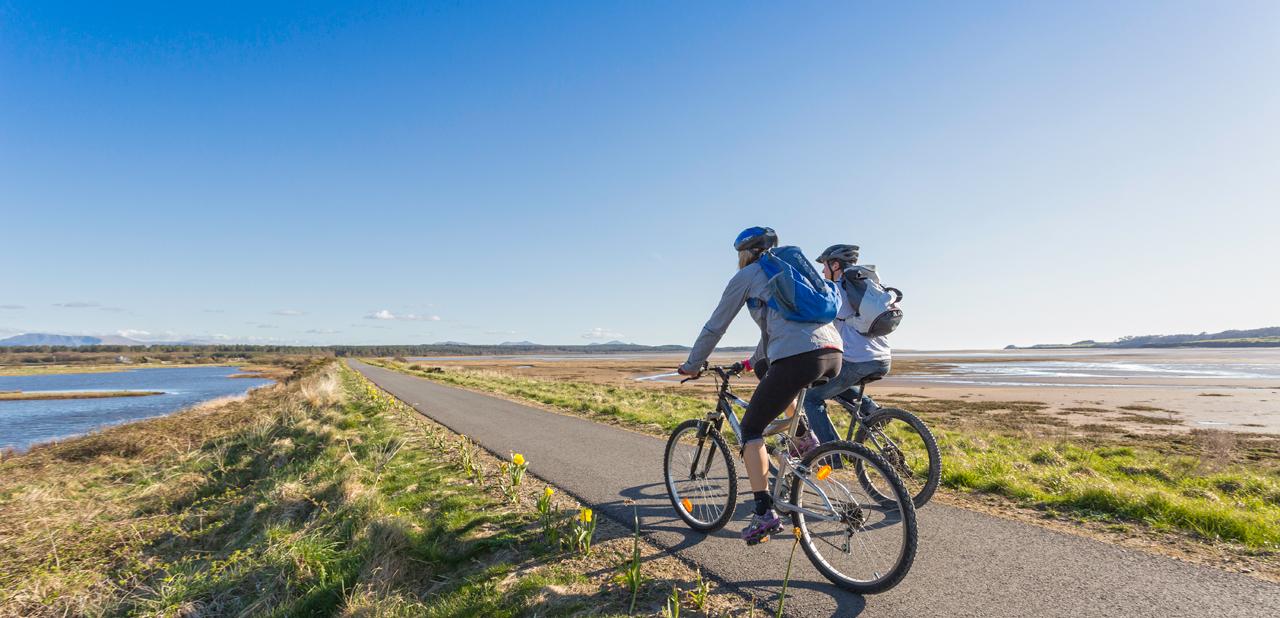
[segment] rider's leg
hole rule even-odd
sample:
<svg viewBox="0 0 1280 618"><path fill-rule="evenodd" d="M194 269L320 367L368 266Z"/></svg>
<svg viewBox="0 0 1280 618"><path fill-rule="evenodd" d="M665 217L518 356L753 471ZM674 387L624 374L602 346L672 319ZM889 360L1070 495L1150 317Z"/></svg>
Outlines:
<svg viewBox="0 0 1280 618"><path fill-rule="evenodd" d="M825 384L809 388L804 399L804 409L810 425L819 441L824 443L838 439L837 433L827 411L826 401L856 385L861 380L862 376L857 368L860 363L843 363L839 374Z"/></svg>
<svg viewBox="0 0 1280 618"><path fill-rule="evenodd" d="M802 390L824 375L834 375L838 370L840 351L823 349L773 361L762 381L753 394L741 422L743 454L753 491L763 491L767 486L767 457L764 450L763 433L768 424L784 412Z"/></svg>
<svg viewBox="0 0 1280 618"><path fill-rule="evenodd" d="M758 380L762 381L767 373L769 362L767 358L762 358L757 360L753 366L753 370ZM804 436L809 430L806 419L802 418L797 432L797 436ZM784 412L788 419L795 415L796 409L796 403L793 399Z"/></svg>
<svg viewBox="0 0 1280 618"><path fill-rule="evenodd" d="M743 458L747 468L751 489L754 492L767 490L767 472L768 464L765 443L761 440L746 445L743 449Z"/></svg>

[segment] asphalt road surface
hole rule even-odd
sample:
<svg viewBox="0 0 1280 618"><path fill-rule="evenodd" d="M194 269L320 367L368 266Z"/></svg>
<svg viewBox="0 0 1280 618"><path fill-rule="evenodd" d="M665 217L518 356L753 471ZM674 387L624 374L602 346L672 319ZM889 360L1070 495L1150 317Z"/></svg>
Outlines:
<svg viewBox="0 0 1280 618"><path fill-rule="evenodd" d="M888 592L863 597L836 589L797 551L786 612L794 616L1159 616L1280 616L1280 586L1241 575L1198 566L945 505L931 504L919 510L920 545L913 568L902 583ZM662 483L663 440L572 416L561 415L352 361L351 366L420 412L498 454L522 452L531 463L530 472L554 484L606 516L631 527L634 501L638 508L643 533L649 540L700 566L704 573L767 604L775 603L792 543L788 540L748 548L736 537L747 507L740 504L737 518L721 531L708 536L689 530L673 511Z"/></svg>

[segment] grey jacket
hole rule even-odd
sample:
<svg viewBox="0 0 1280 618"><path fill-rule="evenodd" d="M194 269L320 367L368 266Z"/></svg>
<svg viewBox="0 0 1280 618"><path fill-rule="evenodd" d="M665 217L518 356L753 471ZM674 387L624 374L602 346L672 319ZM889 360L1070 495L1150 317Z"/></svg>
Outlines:
<svg viewBox="0 0 1280 618"><path fill-rule="evenodd" d="M768 308L769 293L767 287L768 278L757 262L739 270L729 281L718 305L695 342L687 360L680 368L688 373L699 369L712 352L744 304L748 305L750 314L761 330L761 339L752 358L753 363L764 357L773 361L823 348L842 350L842 341L839 333L832 324L817 324L788 321L778 312Z"/></svg>

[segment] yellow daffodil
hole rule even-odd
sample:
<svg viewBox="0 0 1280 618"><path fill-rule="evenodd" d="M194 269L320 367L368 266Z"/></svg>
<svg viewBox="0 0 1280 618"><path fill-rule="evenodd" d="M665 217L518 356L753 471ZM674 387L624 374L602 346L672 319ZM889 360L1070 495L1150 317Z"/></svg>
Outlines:
<svg viewBox="0 0 1280 618"><path fill-rule="evenodd" d="M580 513L579 518L582 523L591 523L593 515L592 509L588 508L583 508Z"/></svg>
<svg viewBox="0 0 1280 618"><path fill-rule="evenodd" d="M523 455L516 452L513 456L512 461L517 465L524 465L526 461Z"/></svg>
<svg viewBox="0 0 1280 618"><path fill-rule="evenodd" d="M793 530L794 537L798 540L802 538L802 532L800 528L798 527L794 527Z"/></svg>
<svg viewBox="0 0 1280 618"><path fill-rule="evenodd" d="M544 491L544 495L547 497L551 497L554 493L554 489L547 487Z"/></svg>

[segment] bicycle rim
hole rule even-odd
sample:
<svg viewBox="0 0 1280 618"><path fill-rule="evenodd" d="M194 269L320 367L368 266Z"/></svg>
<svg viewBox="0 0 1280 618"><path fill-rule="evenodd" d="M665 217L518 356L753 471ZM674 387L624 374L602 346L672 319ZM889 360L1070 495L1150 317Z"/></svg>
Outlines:
<svg viewBox="0 0 1280 618"><path fill-rule="evenodd" d="M802 533L801 542L810 560L832 582L845 589L861 593L875 593L891 588L904 578L914 559L917 541L915 511L909 495L896 476L880 457L862 446L844 440L824 445L805 458L809 479L817 488L796 480L792 489L792 502L809 510L838 517L836 521L826 521L797 512L795 519ZM883 497L867 491L858 478L861 473L874 478L878 486L890 488L889 497Z"/></svg>
<svg viewBox="0 0 1280 618"><path fill-rule="evenodd" d="M677 513L691 528L706 532L717 530L727 524L732 517L737 493L737 480L734 462L723 440L717 432L710 432L698 437L706 421L690 420L677 427L669 438L664 457L664 479L671 502Z"/></svg>
<svg viewBox="0 0 1280 618"><path fill-rule="evenodd" d="M934 493L940 480L940 456L936 443L926 428L913 426L906 414L898 415L895 410L886 409L886 413L874 415L858 432L856 442L876 451L895 471L912 497L914 505L918 508L924 505ZM888 496L888 488L876 484L874 479L868 476L859 479L868 491L884 496Z"/></svg>

